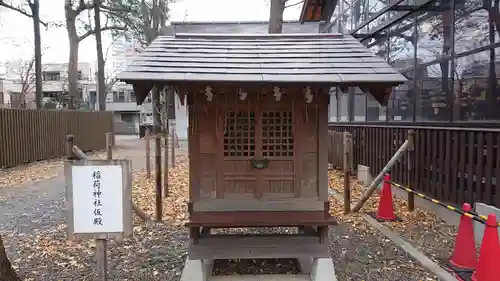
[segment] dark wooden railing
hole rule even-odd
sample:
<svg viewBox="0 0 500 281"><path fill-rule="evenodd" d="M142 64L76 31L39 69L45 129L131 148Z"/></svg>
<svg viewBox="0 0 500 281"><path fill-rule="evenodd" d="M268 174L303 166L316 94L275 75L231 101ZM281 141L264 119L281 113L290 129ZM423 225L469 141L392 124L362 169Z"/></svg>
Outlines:
<svg viewBox="0 0 500 281"><path fill-rule="evenodd" d="M354 124L330 124L330 130L334 132L351 132L353 139L353 153L354 169L359 165L369 166L371 173L375 175L382 170L391 157L407 138L408 129L413 129L415 133L415 150L413 162L414 172L407 173L408 161L406 156L394 166L391 172L392 179L397 182L408 186L436 199L457 204L480 202L500 207L500 183L496 183L500 178L500 129L487 129L444 127L405 126Z"/></svg>
<svg viewBox="0 0 500 281"><path fill-rule="evenodd" d="M106 148L105 133L113 131L113 117L111 112L90 112L59 110L2 109L0 109L0 168L10 167L36 161L60 157L65 156L65 147L66 135L71 134L75 136L75 144L84 151L98 150Z"/></svg>

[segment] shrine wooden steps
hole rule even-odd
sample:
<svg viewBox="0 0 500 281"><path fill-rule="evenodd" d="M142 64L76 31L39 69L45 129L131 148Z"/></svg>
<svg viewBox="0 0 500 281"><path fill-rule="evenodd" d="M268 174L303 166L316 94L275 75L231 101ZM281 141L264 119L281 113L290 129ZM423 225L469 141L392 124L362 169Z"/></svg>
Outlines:
<svg viewBox="0 0 500 281"><path fill-rule="evenodd" d="M214 228L233 227L282 227L305 226L319 226L336 225L337 221L327 213L320 211L289 211L285 212L277 211L234 211L232 212L192 212L190 216L189 220L186 224L187 227L210 227Z"/></svg>
<svg viewBox="0 0 500 281"><path fill-rule="evenodd" d="M320 237L313 235L305 235L295 234L291 235L281 234L270 234L266 235L220 235L202 236L197 239L196 243L191 240L188 250L188 256L192 259L196 260L211 259L254 259L277 258L298 258L302 257L313 258L326 258L330 257L328 244L322 243Z"/></svg>

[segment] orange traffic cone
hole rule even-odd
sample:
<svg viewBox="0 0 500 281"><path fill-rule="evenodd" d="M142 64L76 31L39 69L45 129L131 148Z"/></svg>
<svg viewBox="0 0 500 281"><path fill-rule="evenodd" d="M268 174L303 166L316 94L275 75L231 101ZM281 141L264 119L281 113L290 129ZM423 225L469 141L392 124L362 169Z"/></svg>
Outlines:
<svg viewBox="0 0 500 281"><path fill-rule="evenodd" d="M400 219L394 214L394 211L392 197L391 184L389 183L390 179L390 175L386 174L384 177L384 181L380 197L378 208L375 218L379 221L395 221Z"/></svg>
<svg viewBox="0 0 500 281"><path fill-rule="evenodd" d="M485 225L485 229L481 245L477 267L475 271L472 276L472 281L500 281L500 249L498 231L497 226L497 222L495 214L489 214Z"/></svg>
<svg viewBox="0 0 500 281"><path fill-rule="evenodd" d="M460 221L456 237L454 250L452 256L449 258L448 262L451 268L455 271L467 270L471 271L476 268L477 261L477 257L474 237L473 222L472 218L468 216L462 215ZM464 212L468 212L469 213L472 209L471 205L467 203L464 203L462 208Z"/></svg>

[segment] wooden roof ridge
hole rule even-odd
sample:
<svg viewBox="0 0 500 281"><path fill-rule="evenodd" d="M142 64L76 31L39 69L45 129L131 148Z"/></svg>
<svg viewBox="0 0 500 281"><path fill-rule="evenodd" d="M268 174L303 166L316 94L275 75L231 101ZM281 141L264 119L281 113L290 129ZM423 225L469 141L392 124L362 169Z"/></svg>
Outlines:
<svg viewBox="0 0 500 281"><path fill-rule="evenodd" d="M384 60L376 56L352 36L334 33L298 34L219 34L179 33L172 36L160 36L155 40L127 66L125 70L117 75L118 79L131 84L151 84L140 91L149 91L153 84L172 84L196 82L210 83L215 82L264 83L286 84L287 83L342 87L349 86L362 86L372 92L376 99L385 104L386 98L375 97L374 90L384 95L394 86L404 83L408 80ZM138 102L142 99L138 95Z"/></svg>
<svg viewBox="0 0 500 281"><path fill-rule="evenodd" d="M312 39L316 38L318 39L339 38L343 38L345 34L339 33L290 33L268 34L257 34L259 33L251 34L243 34L221 33L177 33L170 37L182 39L180 38L203 38L208 37L214 39L253 39L257 38L268 39L278 39L282 38L291 39Z"/></svg>

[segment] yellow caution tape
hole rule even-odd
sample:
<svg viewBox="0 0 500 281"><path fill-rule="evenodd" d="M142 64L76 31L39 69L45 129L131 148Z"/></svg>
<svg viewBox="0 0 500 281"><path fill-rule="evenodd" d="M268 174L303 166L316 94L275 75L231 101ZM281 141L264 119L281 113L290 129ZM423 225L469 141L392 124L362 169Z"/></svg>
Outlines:
<svg viewBox="0 0 500 281"><path fill-rule="evenodd" d="M484 215L474 214L462 211L461 209L454 206L443 203L436 199L431 198L421 193L415 191L409 188L396 183L391 181L389 181L390 184L397 187L405 190L408 192L415 194L420 197L427 200L439 205L445 207L450 210L461 214L467 217L469 217L485 223L488 217ZM500 227L500 222L496 224Z"/></svg>

